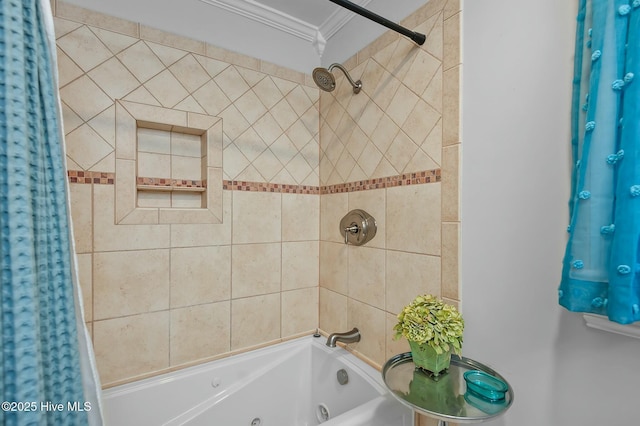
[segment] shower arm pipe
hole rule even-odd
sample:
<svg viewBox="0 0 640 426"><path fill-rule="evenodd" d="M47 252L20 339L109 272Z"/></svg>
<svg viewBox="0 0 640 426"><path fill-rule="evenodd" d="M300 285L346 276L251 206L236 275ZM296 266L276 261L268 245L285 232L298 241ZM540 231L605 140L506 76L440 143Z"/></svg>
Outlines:
<svg viewBox="0 0 640 426"><path fill-rule="evenodd" d="M328 67L328 71L331 72L334 68L338 68L339 69L344 73L346 77L353 87L353 90L355 94L359 93L362 87L362 83L361 80L354 81L351 77L348 72L341 64L337 63L333 63Z"/></svg>
<svg viewBox="0 0 640 426"><path fill-rule="evenodd" d="M328 0L334 3L382 25L410 38L413 41L419 45L423 45L426 39L426 35L412 31L389 20L362 7L347 0Z"/></svg>

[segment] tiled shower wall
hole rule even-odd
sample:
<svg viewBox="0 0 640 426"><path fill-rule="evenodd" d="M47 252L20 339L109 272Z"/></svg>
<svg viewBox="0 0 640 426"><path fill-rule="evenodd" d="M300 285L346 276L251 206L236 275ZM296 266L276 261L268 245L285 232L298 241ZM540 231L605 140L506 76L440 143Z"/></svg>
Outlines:
<svg viewBox="0 0 640 426"><path fill-rule="evenodd" d="M343 77L334 92L320 94L320 181L322 186L320 248L320 327L325 331L342 330L358 327L362 333L362 342L351 345L353 349L381 366L392 355L409 350L406 341L393 341L393 329L397 313L418 294L429 293L436 294L455 304L459 303L458 278L458 246L460 222L458 200L458 166L461 144L459 128L460 34L461 5L459 0L431 0L403 22L406 27L427 35L425 45L418 46L403 36L388 32L345 63L352 77L363 81L362 93L353 96L348 82ZM377 219L378 233L365 247L346 246L338 230L339 219L348 211L355 208L364 209Z"/></svg>
<svg viewBox="0 0 640 426"><path fill-rule="evenodd" d="M85 305L85 318L92 334L98 368L104 386L121 382L314 330L318 326L319 226L319 133L318 90L308 76L198 42L171 35L138 24L91 12L59 1L54 6L60 81L75 237ZM222 118L223 124L223 181L206 183L223 187L223 224L115 224L117 136L116 99Z"/></svg>
<svg viewBox="0 0 640 426"><path fill-rule="evenodd" d="M459 122L459 0L432 0L402 23L428 35L426 44L420 47L390 31L345 63L354 77L363 79L363 91L355 96L342 77L334 93L320 93L308 76L214 47L58 2L54 5L68 161L71 176L72 213L85 300L86 320L92 332L102 384L113 384L308 332L318 326L328 332L359 326L364 338L351 349L380 365L389 355L406 350L404 342L393 342L391 332L397 311L418 293L431 292L458 302L458 161L460 149ZM116 225L114 220L115 122L114 105L116 98L223 118L224 223L220 224ZM345 247L337 227L341 217L353 208L364 208L378 220L378 235L364 247Z"/></svg>

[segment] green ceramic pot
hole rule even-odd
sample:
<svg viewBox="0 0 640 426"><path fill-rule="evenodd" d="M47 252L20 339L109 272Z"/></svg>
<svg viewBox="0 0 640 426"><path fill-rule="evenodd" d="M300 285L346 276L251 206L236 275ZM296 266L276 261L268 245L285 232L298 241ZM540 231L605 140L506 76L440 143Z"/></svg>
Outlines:
<svg viewBox="0 0 640 426"><path fill-rule="evenodd" d="M449 368L451 359L451 350L442 354L438 354L432 347L427 344L420 344L415 342L409 341L411 351L414 364L424 370L431 372L434 376L438 376L443 371Z"/></svg>

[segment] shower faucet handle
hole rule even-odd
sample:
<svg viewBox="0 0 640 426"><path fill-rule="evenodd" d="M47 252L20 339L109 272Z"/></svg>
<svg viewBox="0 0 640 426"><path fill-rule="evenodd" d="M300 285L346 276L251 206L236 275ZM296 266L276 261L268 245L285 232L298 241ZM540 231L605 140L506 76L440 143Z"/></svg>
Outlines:
<svg viewBox="0 0 640 426"><path fill-rule="evenodd" d="M359 209L355 209L346 214L340 222L339 228L342 236L344 233L345 243L357 246L363 245L372 239L376 235L377 225L375 219L369 214L363 210Z"/></svg>
<svg viewBox="0 0 640 426"><path fill-rule="evenodd" d="M345 227L344 230L345 240L345 244L348 244L348 235L349 233L353 234L357 234L359 232L359 228L357 224L356 223L352 223L351 226Z"/></svg>

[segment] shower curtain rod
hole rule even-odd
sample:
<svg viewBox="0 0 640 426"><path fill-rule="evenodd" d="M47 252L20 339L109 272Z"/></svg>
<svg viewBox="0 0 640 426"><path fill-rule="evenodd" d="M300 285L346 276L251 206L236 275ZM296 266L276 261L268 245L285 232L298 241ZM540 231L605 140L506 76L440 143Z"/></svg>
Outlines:
<svg viewBox="0 0 640 426"><path fill-rule="evenodd" d="M393 22L362 7L347 0L328 0L330 1L382 25L408 37L420 46L426 41L426 35L412 31Z"/></svg>

